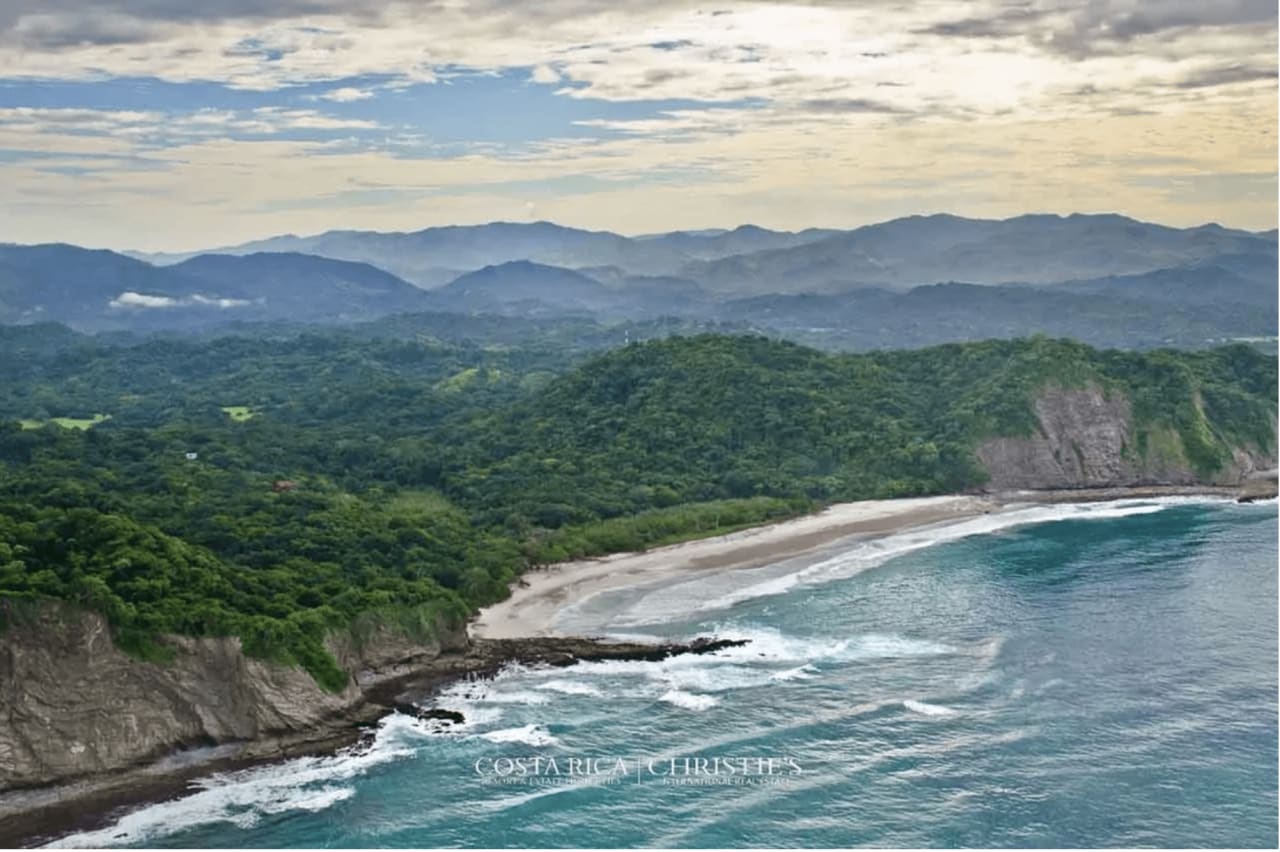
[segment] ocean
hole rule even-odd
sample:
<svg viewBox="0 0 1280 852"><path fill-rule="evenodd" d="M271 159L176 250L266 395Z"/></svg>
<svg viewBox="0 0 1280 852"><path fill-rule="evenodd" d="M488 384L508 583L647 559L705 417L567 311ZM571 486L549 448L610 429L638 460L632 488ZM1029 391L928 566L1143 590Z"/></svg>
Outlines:
<svg viewBox="0 0 1280 852"><path fill-rule="evenodd" d="M62 845L190 847L1011 846L1277 846L1277 511L1275 502L1245 505L1194 497L1028 508L864 541L850 541L760 569L702 573L683 582L599 594L565 611L561 627L590 634L683 638L710 634L751 639L744 647L657 662L601 662L556 669L511 669L494 680L456 684L427 704L463 713L461 726L394 715L383 719L371 741L343 752L210 776L181 798L113 816L108 828L63 839Z"/></svg>

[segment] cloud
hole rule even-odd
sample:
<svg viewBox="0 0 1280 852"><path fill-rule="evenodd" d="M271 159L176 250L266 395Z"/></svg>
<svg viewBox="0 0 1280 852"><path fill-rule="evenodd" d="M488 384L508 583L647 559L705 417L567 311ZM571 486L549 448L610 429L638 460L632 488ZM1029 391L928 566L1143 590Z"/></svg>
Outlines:
<svg viewBox="0 0 1280 852"><path fill-rule="evenodd" d="M154 111L12 107L0 109L0 146L15 151L68 150L67 143L76 149L88 147L105 154L108 150L140 152L174 145L197 138L220 135L255 136L297 133L334 133L383 129L383 124L373 120L332 116L315 110L267 107L244 111L205 108L185 113L169 113ZM102 146L86 140L104 139Z"/></svg>
<svg viewBox="0 0 1280 852"><path fill-rule="evenodd" d="M224 309L247 306L253 303L249 300L228 298L215 298L207 297L199 294L195 294L190 297L190 303L215 307Z"/></svg>
<svg viewBox="0 0 1280 852"><path fill-rule="evenodd" d="M679 98L724 103L749 97L775 103L858 101L876 89L894 110L932 115L951 108L957 116L1044 108L1047 96L1071 77L1110 90L1135 85L1139 76L1095 61L1119 58L1150 67L1145 78L1167 86L1185 77L1205 56L1223 55L1252 66L1274 61L1276 9L1266 0L1025 0L973 0L956 16L953 5L871 0L854 4L830 0L740 3L710 13L698 0L657 0L644 4L620 4L607 0L548 0L526 5L503 0L284 0L268 4L250 0L209 0L200 4L154 0L5 0L0 16L0 65L19 77L61 79L152 76L171 81L212 81L259 92L378 74L387 88L440 79L445 69L531 69L529 80L546 85L564 82L564 97L618 101ZM341 103L362 99L368 90L346 86L315 97Z"/></svg>
<svg viewBox="0 0 1280 852"><path fill-rule="evenodd" d="M1207 218L1273 228L1276 202L1255 194L1232 202L1208 179L1175 196L1154 187L1191 175L1259 174L1275 168L1275 4L1243 0L968 0L964 3L820 0L705 4L698 0L617 3L610 0L276 0L205 0L0 0L0 76L13 96L50 81L152 78L195 84L212 99L172 108L73 110L26 106L0 110L0 233L35 238L76 234L103 244L128 245L145 235L157 248L224 244L274 232L350 227L393 229L498 218L533 203L540 216L635 231L706 227L750 218L779 227L852 223L942 205L981 215L1115 207L1141 217L1192 222ZM410 87L466 74L493 75L532 97L526 79L575 102L561 138L521 133L520 116L510 116L510 139L439 139L440 127L409 105ZM658 174L681 175L682 187L662 186ZM938 187L912 197L911 185Z"/></svg>
<svg viewBox="0 0 1280 852"><path fill-rule="evenodd" d="M131 291L125 291L108 303L112 308L168 308L177 306L179 301L170 297L143 294Z"/></svg>
<svg viewBox="0 0 1280 852"><path fill-rule="evenodd" d="M1132 42L1146 39L1165 46L1177 40L1196 42L1206 29L1253 30L1255 35L1275 34L1277 6L1270 0L1094 0L1085 4L1071 0L1030 0L1012 3L977 3L978 11L959 18L944 19L914 30L919 34L977 40L1016 39L1045 50L1061 53L1077 59L1097 55L1112 55L1121 50L1132 50Z"/></svg>
<svg viewBox="0 0 1280 852"><path fill-rule="evenodd" d="M816 113L845 113L849 114L864 113L878 113L889 114L902 112L902 110L887 103L865 98L819 98L801 102L800 106L803 110Z"/></svg>
<svg viewBox="0 0 1280 852"><path fill-rule="evenodd" d="M1236 63L1230 65L1207 68L1191 73L1177 81L1176 88L1187 89L1207 88L1245 82L1266 81L1274 82L1277 78L1277 69L1275 65L1265 66L1255 66Z"/></svg>
<svg viewBox="0 0 1280 852"><path fill-rule="evenodd" d="M369 99L373 97L373 92L353 87L341 87L316 96L317 98L329 101L341 103L346 103Z"/></svg>
<svg viewBox="0 0 1280 852"><path fill-rule="evenodd" d="M535 67L531 73L529 78L530 82L546 85L551 85L560 82L561 78L558 72L547 65L543 64Z"/></svg>
<svg viewBox="0 0 1280 852"><path fill-rule="evenodd" d="M1043 21L1049 14L1047 10L1024 7L1014 7L1005 9L996 9L987 15L940 21L915 30L916 34L950 37L973 38L1003 38L1025 34L1029 26Z"/></svg>
<svg viewBox="0 0 1280 852"><path fill-rule="evenodd" d="M163 309L188 306L204 306L225 309L247 306L251 304L250 300L212 297L196 294L180 299L164 296L145 294L132 291L124 291L117 297L109 301L109 307L120 309Z"/></svg>

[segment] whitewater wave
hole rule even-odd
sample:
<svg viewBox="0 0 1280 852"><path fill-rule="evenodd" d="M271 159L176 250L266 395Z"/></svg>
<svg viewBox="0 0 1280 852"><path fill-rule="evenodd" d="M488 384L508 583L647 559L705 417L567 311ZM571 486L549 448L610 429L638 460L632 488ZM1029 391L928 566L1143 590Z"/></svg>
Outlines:
<svg viewBox="0 0 1280 852"><path fill-rule="evenodd" d="M47 848L98 848L108 846L145 844L168 835L215 823L229 823L244 829L252 828L265 816L292 811L321 811L355 795L353 780L377 766L415 756L419 741L430 734L424 726L409 716L393 714L382 719L372 740L340 751L330 756L300 758L272 765L215 774L191 783L195 791L181 798L144 807L127 814L105 829L74 834L50 843Z"/></svg>
<svg viewBox="0 0 1280 852"><path fill-rule="evenodd" d="M677 689L672 689L661 695L660 700L681 708L693 711L704 711L719 704L718 699L712 696L696 694Z"/></svg>
<svg viewBox="0 0 1280 852"><path fill-rule="evenodd" d="M531 723L519 727L495 730L479 734L481 738L494 743L518 743L538 747L558 745L560 741L555 737L542 725Z"/></svg>
<svg viewBox="0 0 1280 852"><path fill-rule="evenodd" d="M957 715L958 711L948 707L940 705L931 704L912 699L907 699L902 702L904 707L912 712L922 715L934 717L944 717Z"/></svg>
<svg viewBox="0 0 1280 852"><path fill-rule="evenodd" d="M582 682L561 680L558 679L539 684L534 688L570 695L579 695L596 696L601 694L598 688Z"/></svg>
<svg viewBox="0 0 1280 852"><path fill-rule="evenodd" d="M778 681L809 680L816 676L817 670L811 664L806 664L802 666L773 673L770 679Z"/></svg>

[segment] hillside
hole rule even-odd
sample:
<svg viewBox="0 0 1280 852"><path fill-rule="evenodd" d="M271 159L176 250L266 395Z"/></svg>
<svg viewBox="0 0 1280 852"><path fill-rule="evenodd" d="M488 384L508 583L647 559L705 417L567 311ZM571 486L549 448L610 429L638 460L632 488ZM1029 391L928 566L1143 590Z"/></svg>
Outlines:
<svg viewBox="0 0 1280 852"><path fill-rule="evenodd" d="M1076 343L1044 339L947 346L921 350L838 356L760 338L699 337L664 341L612 351L553 383L534 399L466 421L452 435L466 454L445 471L445 486L476 506L515 506L537 525L564 514L573 521L700 500L767 495L837 500L947 492L982 486L991 474L976 450L989 439L1030 437L1040 429L1038 400L1053 388L1102 394L1124 410L1107 411L1131 465L1114 467L1089 484L1100 485L1229 480L1240 472L1232 451L1244 450L1258 467L1274 456L1275 361L1241 346L1194 354L1100 352ZM1070 486L1072 481L1042 481L1037 487ZM469 474L483 467L485 479L473 482Z"/></svg>

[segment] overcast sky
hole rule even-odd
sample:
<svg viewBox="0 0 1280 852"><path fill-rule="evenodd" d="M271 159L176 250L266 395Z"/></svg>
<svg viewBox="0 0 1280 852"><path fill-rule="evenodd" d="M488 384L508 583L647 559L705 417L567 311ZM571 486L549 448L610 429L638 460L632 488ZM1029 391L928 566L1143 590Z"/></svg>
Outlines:
<svg viewBox="0 0 1280 852"><path fill-rule="evenodd" d="M848 227L916 212L1002 217L1028 212L1116 212L1181 226L1211 222L1253 229L1276 227L1276 3L1272 0L1043 0L745 2L708 0L412 0L0 0L0 239L160 250L211 247L284 232L311 233L336 228L411 230L432 225L539 219L630 233L754 223L775 228Z"/></svg>

